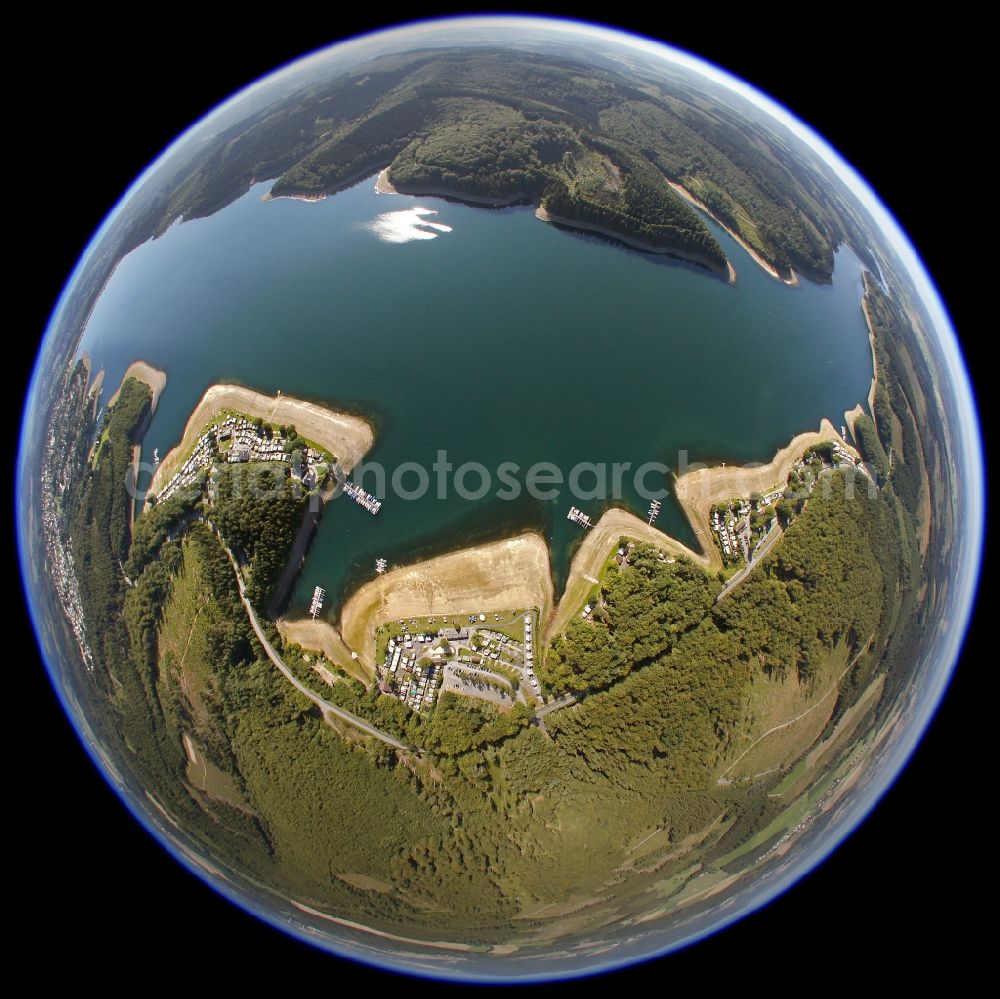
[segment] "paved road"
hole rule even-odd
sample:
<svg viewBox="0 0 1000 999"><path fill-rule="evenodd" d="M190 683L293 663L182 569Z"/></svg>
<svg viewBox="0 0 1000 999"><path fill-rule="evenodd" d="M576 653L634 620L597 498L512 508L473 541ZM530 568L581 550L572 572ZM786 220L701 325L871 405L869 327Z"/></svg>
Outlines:
<svg viewBox="0 0 1000 999"><path fill-rule="evenodd" d="M541 708L536 712L535 717L539 719L554 711L578 702L578 698L572 694L565 694L560 698Z"/></svg>
<svg viewBox="0 0 1000 999"><path fill-rule="evenodd" d="M783 532L779 524L775 524L755 548L753 560L729 579L716 598L716 603L721 602L737 586L744 581L749 574L771 549Z"/></svg>
<svg viewBox="0 0 1000 999"><path fill-rule="evenodd" d="M270 659L292 685L325 713L332 714L377 739L397 749L406 750L406 746L390 735L378 729L363 719L321 698L302 683L285 664L261 628L256 614L251 604L245 595L245 586L237 563L230 549L223 545L234 569L238 583L240 598L243 603L256 636Z"/></svg>

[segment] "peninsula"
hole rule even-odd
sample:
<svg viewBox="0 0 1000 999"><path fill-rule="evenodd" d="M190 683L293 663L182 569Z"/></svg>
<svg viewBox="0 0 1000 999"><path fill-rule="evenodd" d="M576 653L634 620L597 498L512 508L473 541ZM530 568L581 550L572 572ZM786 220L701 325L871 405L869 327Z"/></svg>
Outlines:
<svg viewBox="0 0 1000 999"><path fill-rule="evenodd" d="M437 196L474 205L498 208L519 204L537 203L534 216L541 221L577 231L594 233L642 252L670 256L697 264L723 277L731 284L736 282L736 272L730 260L711 250L691 246L677 238L673 239L662 233L642 232L624 218L617 218L611 213L595 213L595 218L588 218L568 204L564 204L565 214L557 214L551 199L521 190L499 195L476 193L457 187L447 187L417 180L404 184L389 179L390 166L379 171L375 183L375 191L384 194L399 194L417 196Z"/></svg>
<svg viewBox="0 0 1000 999"><path fill-rule="evenodd" d="M207 389L188 420L180 442L166 455L157 467L148 489L149 494L156 495L171 478L193 449L196 441L210 422L221 413L229 411L239 412L266 422L294 426L302 435L336 456L342 469L348 473L372 446L374 433L370 425L359 417L335 411L314 403L282 395L280 391L273 397L242 386L227 384L217 384Z"/></svg>
<svg viewBox="0 0 1000 999"><path fill-rule="evenodd" d="M142 360L136 360L130 364L122 378L122 383L109 400L107 405L110 409L117 401L125 383L130 377L150 387L150 413L155 412L159 398L166 386L167 380L167 374ZM100 383L95 383L95 388L99 391ZM100 376L103 382L103 371Z"/></svg>
<svg viewBox="0 0 1000 999"><path fill-rule="evenodd" d="M375 632L378 626L389 621L419 616L458 614L471 608L485 612L521 608L537 608L544 620L553 605L553 590L546 544L538 534L525 534L514 538L455 551L429 560L390 571L363 586L347 600L342 612L341 631L347 646L359 653L367 663L373 662L375 654Z"/></svg>

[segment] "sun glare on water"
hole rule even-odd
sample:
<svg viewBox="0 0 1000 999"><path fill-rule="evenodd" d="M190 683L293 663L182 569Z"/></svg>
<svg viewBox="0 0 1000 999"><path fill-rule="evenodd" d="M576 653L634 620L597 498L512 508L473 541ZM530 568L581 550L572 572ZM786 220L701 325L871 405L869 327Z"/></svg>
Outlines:
<svg viewBox="0 0 1000 999"><path fill-rule="evenodd" d="M437 211L417 206L411 209L382 213L367 227L383 241L391 243L403 243L415 240L425 240L434 239L440 233L452 232L452 227L441 223L424 220L424 216L438 215Z"/></svg>

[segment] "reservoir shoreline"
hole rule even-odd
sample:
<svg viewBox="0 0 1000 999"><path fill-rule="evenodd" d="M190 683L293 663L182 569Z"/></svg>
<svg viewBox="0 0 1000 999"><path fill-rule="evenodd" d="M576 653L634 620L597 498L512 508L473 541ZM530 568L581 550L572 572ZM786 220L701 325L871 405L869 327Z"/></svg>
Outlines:
<svg viewBox="0 0 1000 999"><path fill-rule="evenodd" d="M753 260L767 273L784 284L793 287L799 285L799 280L794 270L790 268L790 277L786 279L780 273L746 242L744 238L718 218L706 204L677 182L667 180L673 190L690 204L703 212L730 235Z"/></svg>
<svg viewBox="0 0 1000 999"><path fill-rule="evenodd" d="M630 248L644 252L692 262L725 279L730 284L736 284L736 271L727 257L726 268L721 268L699 254L691 253L675 248L663 248L598 224L554 215L540 205L535 211L535 217L544 222L548 222L567 229L597 234L618 242Z"/></svg>
<svg viewBox="0 0 1000 999"><path fill-rule="evenodd" d="M376 628L387 621L417 616L536 607L547 639L565 629L607 558L622 536L652 544L670 556L687 558L710 573L722 568L721 558L710 532L710 509L721 501L781 487L801 453L818 442L834 439L853 452L828 419L823 419L818 430L797 434L765 464L700 466L688 469L674 480L674 495L702 550L696 551L624 508L607 509L585 536L573 557L558 605L551 573L549 544L541 534L530 531L499 540L454 549L415 563L397 567L341 596L339 624L299 617L276 617L278 628L286 639L322 653L350 675L364 682L373 678ZM294 422L297 429L338 456L347 473L374 444L374 434L367 422L329 407L279 395L273 397L242 386L219 384L208 387L189 418L181 441L157 468L157 476L175 465L208 423L225 410L234 410L272 422ZM269 608L273 617L303 567L322 508L335 494L330 488L323 493L321 506L305 515L272 598ZM129 370L166 376L137 361Z"/></svg>
<svg viewBox="0 0 1000 999"><path fill-rule="evenodd" d="M348 474L371 448L374 441L374 430L368 422L359 417L303 400L282 395L270 396L242 386L222 383L208 387L189 418L180 441L167 454L157 467L146 492L156 494L171 477L183 454L187 452L204 429L218 414L226 410L234 410L271 423L293 424L300 433L335 455L341 468Z"/></svg>
<svg viewBox="0 0 1000 999"><path fill-rule="evenodd" d="M598 224L555 215L539 204L535 208L535 218L571 230L597 234L639 251L693 262L715 274L724 277L728 283L735 284L736 272L731 262L727 259L725 268L721 268L702 255L686 252L677 248L664 248ZM395 186L388 179L388 166L378 173L375 183L375 190L381 194L397 194L414 197L441 197L477 207L492 207L497 208L534 204L534 199L526 193L518 192L506 198L495 198L471 194L439 187L419 186L406 189Z"/></svg>
<svg viewBox="0 0 1000 999"><path fill-rule="evenodd" d="M629 461L633 470L657 455L688 453L709 464L771 457L789 430L816 426L825 414L840 428L842 412L865 398L872 374L870 338L859 305L862 263L849 253L839 261L832 290L807 282L794 294L742 262L737 286L724 292L700 265L649 267L654 255L612 252L603 238L567 240L544 230L526 210L479 211L456 200L447 204L377 194L373 171L369 178L310 210L260 202L269 185L260 181L243 200L194 225L178 225L125 260L105 293L81 347L117 379L139 352L170 372L170 393L162 397L144 440L140 488L151 480L151 449L170 458L157 470L156 488L168 481L177 441L205 430L211 412L191 416L217 381L245 395L228 406L297 428L319 444L298 414L275 411L276 398L243 387L251 386L360 416L370 429L357 453L370 446L384 477L414 461L428 471L442 449L457 469L471 460L493 473L511 458L523 469L544 460L564 469ZM513 504L491 493L483 504L450 490L444 501L393 494L377 519L349 502L325 508L270 609L300 618L316 584L329 591L326 618L336 627L344 600L373 578L376 559L387 557L390 569L533 531L545 538L557 598L570 584L571 563L587 536L564 517L572 498L565 479L555 504L523 493ZM401 244L377 229L379 216L422 204L438 209L448 228ZM651 539L666 550L670 539L709 559L713 546L701 544L682 506L669 496ZM627 534L645 527L645 495L630 475L615 494L586 507L596 526L610 502L627 521ZM773 376L780 388L757 418L746 420L754 390ZM716 230L734 265L743 249ZM128 344L125 330L142 327L143 345ZM381 491L378 469L358 480ZM327 447L352 464L342 443ZM592 335L602 352L583 348Z"/></svg>
<svg viewBox="0 0 1000 999"><path fill-rule="evenodd" d="M870 414L874 422L875 414L875 398L877 386L877 357L875 341L876 337L874 330L872 318L868 308L868 295L870 291L870 285L871 277L867 269L863 274L864 293L862 297L861 306L867 327L872 358L872 379L867 399Z"/></svg>

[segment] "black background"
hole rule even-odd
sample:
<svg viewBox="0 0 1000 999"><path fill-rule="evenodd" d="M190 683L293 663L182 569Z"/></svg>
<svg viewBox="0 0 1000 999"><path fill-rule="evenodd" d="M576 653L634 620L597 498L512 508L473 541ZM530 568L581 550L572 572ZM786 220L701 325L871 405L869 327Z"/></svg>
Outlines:
<svg viewBox="0 0 1000 999"><path fill-rule="evenodd" d="M7 342L23 393L39 338L63 283L96 227L131 181L177 134L230 94L273 68L336 39L404 19L380 8L323 22L315 10L272 14L215 20L205 12L167 7L160 28L133 28L90 11L76 22L40 23L23 38L33 66L18 80L5 185L14 245L24 248L15 286L7 288L17 324ZM24 612L10 664L20 678L16 705L25 729L7 748L16 840L7 862L27 879L18 901L27 934L52 942L48 981L84 975L139 986L147 980L178 986L319 988L397 986L388 975L331 957L279 934L229 905L178 866L139 828L85 757L47 684ZM938 282L976 376L985 357L968 285L983 278L957 246L966 236L968 206L950 200L948 187L961 165L975 162L975 147L957 111L974 99L967 40L945 24L911 25L904 44L895 25L882 26L861 8L848 19L805 23L795 7L760 7L733 19L719 9L617 17L615 24L672 42L715 62L768 92L826 137L867 179L899 219ZM658 984L670 989L695 978L710 986L808 986L857 983L858 962L877 958L894 978L932 952L959 959L972 951L962 914L963 894L977 879L963 859L992 853L973 794L969 698L983 643L981 625L973 630L946 701L910 765L873 815L820 869L772 905L724 933L670 957L618 973L601 983L614 988ZM449 12L441 5L410 11L410 16ZM535 10L586 16L589 10L548 8Z"/></svg>

